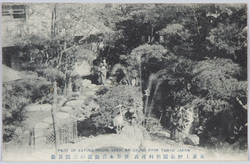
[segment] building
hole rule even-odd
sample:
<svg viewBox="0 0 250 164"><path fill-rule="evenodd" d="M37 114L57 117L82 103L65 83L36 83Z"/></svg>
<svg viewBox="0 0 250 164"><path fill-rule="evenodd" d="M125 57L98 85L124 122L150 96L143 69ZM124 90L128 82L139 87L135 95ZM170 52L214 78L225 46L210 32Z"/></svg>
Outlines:
<svg viewBox="0 0 250 164"><path fill-rule="evenodd" d="M42 15L36 10L39 6L34 4L10 3L2 3L2 20L1 25L2 41L2 63L7 66L17 70L21 69L21 63L23 62L24 54L16 45L22 42L22 36L27 36L31 35L35 33L39 35L38 31L42 32L46 30L49 31L51 24L50 13L48 8L44 10ZM44 35L44 33L40 35Z"/></svg>
<svg viewBox="0 0 250 164"><path fill-rule="evenodd" d="M85 45L86 49L90 49L93 51L98 51L99 48L103 46L102 35L103 31L85 21L72 20L71 14L75 11L69 12L73 9L80 4L62 4L40 3L2 3L2 54L3 64L7 66L17 70L21 70L22 65L29 54L24 51L23 46L31 44L35 42L35 46L39 44L42 48L43 43L39 43L39 38L42 38L42 40L50 40L53 35L52 33L56 32L56 37L59 38L65 39L65 40L74 38L75 43ZM86 8L89 6L82 6Z"/></svg>

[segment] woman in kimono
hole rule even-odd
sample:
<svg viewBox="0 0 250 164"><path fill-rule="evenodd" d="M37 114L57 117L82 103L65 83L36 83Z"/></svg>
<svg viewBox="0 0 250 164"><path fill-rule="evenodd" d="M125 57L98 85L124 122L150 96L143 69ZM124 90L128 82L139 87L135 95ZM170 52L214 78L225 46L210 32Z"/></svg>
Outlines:
<svg viewBox="0 0 250 164"><path fill-rule="evenodd" d="M100 64L99 71L99 82L100 84L105 85L106 81L107 69L107 64L105 59L102 60L104 61Z"/></svg>

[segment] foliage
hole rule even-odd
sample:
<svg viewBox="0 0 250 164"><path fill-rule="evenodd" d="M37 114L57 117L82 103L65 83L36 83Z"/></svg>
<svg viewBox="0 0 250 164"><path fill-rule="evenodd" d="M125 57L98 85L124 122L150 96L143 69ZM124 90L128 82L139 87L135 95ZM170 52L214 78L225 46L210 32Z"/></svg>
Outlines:
<svg viewBox="0 0 250 164"><path fill-rule="evenodd" d="M163 111L162 124L167 127L171 111L182 106L186 111L192 109L194 113L194 120L192 132L199 135L202 141L208 140L211 136L230 141L232 143L238 140L244 142L247 137L246 133L247 113L244 106L247 102L247 6L243 4L121 4L87 4L81 5L71 4L35 5L30 6L33 14L48 13L50 18L56 14L53 18L54 25L52 29L46 27L16 38L15 43L23 48L27 63L22 64L26 69L37 71L41 76L51 79L55 77L62 88L71 75L76 63L85 60L93 67L93 73L97 70L98 61L105 56L108 64L113 66L118 64L117 75L119 82L123 77L127 80L135 79L142 82L141 90L146 90L150 75L155 73L155 79L148 97L152 111L159 118ZM96 93L98 98L93 102L99 104L100 108L94 111L86 123L91 127L95 121L95 127L102 128L107 127L119 111L113 108L120 104L126 105L138 123L142 121L142 110L143 102L141 93L134 86L117 85L110 89L103 87ZM10 95L21 96L19 103L34 102L45 94L39 90L28 92L29 87L33 90L34 86L26 84L23 88L17 86ZM77 87L80 78L73 83ZM91 111L93 105L87 105ZM24 96L16 95L23 92ZM17 109L22 111L22 105ZM75 36L80 37L77 42ZM43 6L38 11L38 6Z"/></svg>
<svg viewBox="0 0 250 164"><path fill-rule="evenodd" d="M240 49L244 46L245 47L247 39L246 41L246 38L247 36L243 34L242 33L241 35L242 31L239 31L239 25L235 24L237 23L231 24L229 26L225 24L219 23L217 27L212 29L211 30L208 37L206 38L209 40L211 44L215 46L219 49L222 50L227 50L225 51L229 54L234 54L235 52L236 51ZM219 36L221 37L218 37Z"/></svg>
<svg viewBox="0 0 250 164"><path fill-rule="evenodd" d="M168 63L167 67L157 73L158 79L162 81L154 103L155 108L161 109L164 112L169 113L176 108L183 106L185 110L189 109L193 109L194 115L193 114L194 120L191 132L199 135L202 142L207 142L211 136L220 138L222 140L232 143L246 135L246 128L245 124L247 123L246 111L242 105L236 101L237 97L246 105L246 98L247 82L239 80L242 70L240 66L229 59L225 59L219 58L203 60L199 62L194 62L186 58L178 58L179 60L173 59L167 61ZM163 120L170 119L168 113ZM164 108L164 104L171 109ZM152 111L157 114L160 111ZM165 121L165 125L169 122Z"/></svg>
<svg viewBox="0 0 250 164"><path fill-rule="evenodd" d="M204 136L209 136L208 132L212 134L209 135L217 136L228 139L228 136L235 139L241 137L245 130L246 130L245 125L247 121L246 118L246 112L244 108L237 102L235 98L239 97L246 104L246 98L247 82L236 80L240 73L241 75L241 70L238 64L233 63L232 60L226 59L222 59L218 58L218 59L209 60L205 60L198 63L194 68L192 72L194 74L193 83L195 89L194 93L196 93L201 99L194 100L193 105L196 106L199 113L199 126L201 126L204 131ZM240 132L235 133L235 129L241 129ZM242 118L239 121L238 118Z"/></svg>
<svg viewBox="0 0 250 164"><path fill-rule="evenodd" d="M51 83L49 82L44 78L39 77L41 78L33 79L25 79L18 81L14 83L8 84L3 85L3 128L4 126L3 133L3 140L6 142L10 141L14 136L15 135L15 131L17 128L22 126L22 122L26 119L26 113L25 106L31 103L39 102L44 103L40 101L45 101L49 102L51 98L51 94L49 97Z"/></svg>
<svg viewBox="0 0 250 164"><path fill-rule="evenodd" d="M142 108L142 96L140 92L138 92L137 88L132 86L122 85L118 85L120 86L113 86L109 91L102 95L97 99L97 103L100 105L100 109L99 113L96 117L92 117L97 127L108 127L112 122L113 118L117 116L119 112L119 108L114 108L119 105L123 105L127 107L126 112L129 112L133 114L132 118L139 124L141 123L143 119Z"/></svg>
<svg viewBox="0 0 250 164"><path fill-rule="evenodd" d="M162 60L162 59L166 53L167 51L163 46L159 45L152 45L146 44L141 46L140 46L132 50L131 55L133 60L134 60L138 57L141 57L141 62L144 63L149 63L150 59L152 60L154 59L158 61L158 62Z"/></svg>
<svg viewBox="0 0 250 164"><path fill-rule="evenodd" d="M103 95L109 91L109 88L108 88L104 86L100 87L96 92L97 95Z"/></svg>
<svg viewBox="0 0 250 164"><path fill-rule="evenodd" d="M218 59L209 60L205 60L198 63L194 68L192 72L192 73L194 77L192 81L194 86L197 86L197 92L201 93L210 94L208 95L217 99L229 99L229 98L237 96L241 90L245 90L246 88L246 83L245 85L241 82L240 82L236 79L239 75L241 71L241 69L238 64L232 62L232 60L228 59L222 59L218 58Z"/></svg>
<svg viewBox="0 0 250 164"><path fill-rule="evenodd" d="M131 55L127 56L126 60L128 72L129 72L131 77L135 77L140 80L140 75L143 80L143 86L146 86L148 78L149 77L151 73L155 73L160 70L164 68L166 59L171 58L171 53L161 45L157 45L153 44L153 45L148 44L144 44L132 50Z"/></svg>

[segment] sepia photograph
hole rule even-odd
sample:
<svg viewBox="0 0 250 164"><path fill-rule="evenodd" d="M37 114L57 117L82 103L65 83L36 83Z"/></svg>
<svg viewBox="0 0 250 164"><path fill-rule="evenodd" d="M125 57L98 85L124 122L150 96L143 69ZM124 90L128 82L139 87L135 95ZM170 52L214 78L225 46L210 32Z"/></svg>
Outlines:
<svg viewBox="0 0 250 164"><path fill-rule="evenodd" d="M43 161L64 161L71 162L90 161L94 162L109 161L177 161L248 161L248 108L247 101L248 85L247 76L248 30L247 21L248 11L246 3L100 3L12 3L6 2L1 4L2 74L2 161L30 162Z"/></svg>

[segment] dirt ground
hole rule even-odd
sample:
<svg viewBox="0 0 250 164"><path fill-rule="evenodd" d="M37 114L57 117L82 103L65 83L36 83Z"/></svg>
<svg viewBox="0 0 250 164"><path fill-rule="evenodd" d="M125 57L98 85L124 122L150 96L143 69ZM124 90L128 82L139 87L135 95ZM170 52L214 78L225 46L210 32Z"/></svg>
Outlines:
<svg viewBox="0 0 250 164"><path fill-rule="evenodd" d="M248 156L247 152L228 152L220 150L208 149L196 146L186 145L182 143L178 143L172 140L160 138L149 139L145 139L145 136L140 135L135 133L124 132L120 134L110 134L79 138L78 142L74 143L63 144L59 146L56 151L53 147L47 149L32 151L25 150L25 148L17 150L12 150L7 152L3 152L3 160L6 161L120 161L126 161L130 160L135 161L146 161L144 160L157 161L161 160L168 161L178 161L182 160L189 161L195 161L199 160L204 161L216 161L221 160L225 161L234 160L247 160Z"/></svg>

